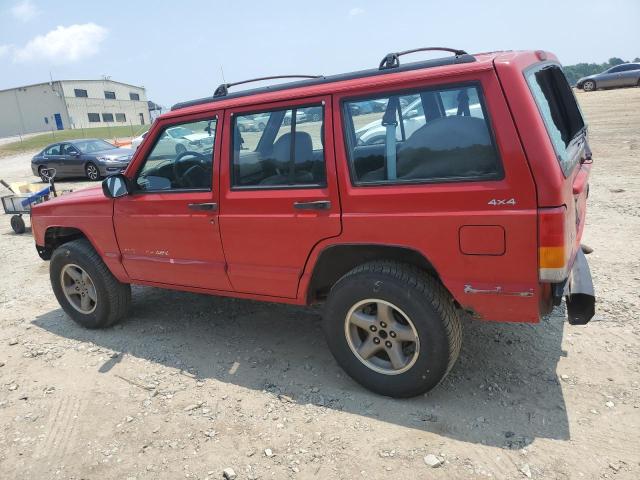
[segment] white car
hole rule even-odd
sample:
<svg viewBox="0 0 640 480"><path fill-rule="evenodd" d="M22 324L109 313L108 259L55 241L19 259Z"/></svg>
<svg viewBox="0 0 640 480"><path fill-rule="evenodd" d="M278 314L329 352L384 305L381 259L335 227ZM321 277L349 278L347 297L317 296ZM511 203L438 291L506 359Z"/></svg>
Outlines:
<svg viewBox="0 0 640 480"><path fill-rule="evenodd" d="M134 138L131 143L131 148L135 150L137 149L144 139L148 133L148 130L140 135Z"/></svg>
<svg viewBox="0 0 640 480"><path fill-rule="evenodd" d="M425 117L421 98L417 97L408 103L408 104L402 111L403 123L405 138L409 138L413 133L425 124ZM382 114L385 112L381 112L381 119L371 122L355 131L358 145L367 145L384 144L386 137L386 127L382 125ZM442 98L446 116L456 116L458 108L457 102L452 99ZM469 105L470 116L483 117L482 109L480 104L477 100ZM396 132L397 140L400 141L401 129L396 127Z"/></svg>
<svg viewBox="0 0 640 480"><path fill-rule="evenodd" d="M158 140L154 150L154 155L176 155L187 151L204 152L211 149L213 145L213 136L206 132L196 132L184 127L178 126L166 130ZM137 149L149 132L146 132L132 140L132 148Z"/></svg>

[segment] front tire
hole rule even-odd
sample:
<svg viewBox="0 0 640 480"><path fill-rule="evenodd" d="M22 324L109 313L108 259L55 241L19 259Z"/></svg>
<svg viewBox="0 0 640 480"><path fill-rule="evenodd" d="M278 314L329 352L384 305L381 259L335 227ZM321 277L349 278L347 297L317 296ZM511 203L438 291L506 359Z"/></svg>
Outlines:
<svg viewBox="0 0 640 480"><path fill-rule="evenodd" d="M413 266L391 261L375 261L357 267L341 278L332 288L325 306L324 327L326 340L337 362L356 382L377 393L392 397L405 398L425 393L438 385L454 365L460 351L462 334L461 323L449 294L435 278Z"/></svg>
<svg viewBox="0 0 640 480"><path fill-rule="evenodd" d="M588 80L583 83L583 90L586 92L590 91L594 91L596 90L596 86L595 82L591 80Z"/></svg>
<svg viewBox="0 0 640 480"><path fill-rule="evenodd" d="M92 181L96 181L100 179L100 173L98 168L95 164L91 163L89 163L85 166L85 170L86 176L87 178Z"/></svg>
<svg viewBox="0 0 640 480"><path fill-rule="evenodd" d="M53 252L50 263L50 279L54 293L63 310L78 324L88 329L105 328L116 323L126 315L131 301L131 290L129 285L121 283L113 276L100 257L87 240L81 239L66 243L59 247Z"/></svg>

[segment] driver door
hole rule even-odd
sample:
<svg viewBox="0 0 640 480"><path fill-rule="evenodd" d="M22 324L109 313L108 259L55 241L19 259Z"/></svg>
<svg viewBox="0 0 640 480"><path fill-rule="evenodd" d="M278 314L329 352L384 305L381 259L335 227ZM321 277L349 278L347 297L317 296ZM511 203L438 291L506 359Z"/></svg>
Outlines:
<svg viewBox="0 0 640 480"><path fill-rule="evenodd" d="M226 265L221 242L218 218L218 174L214 165L219 164L221 130L222 126L221 113L210 113L204 117L173 119L163 122L155 129L154 141L146 142L146 147L136 157L127 173L132 185L132 194L114 199L114 226L124 267L131 278L142 283L157 284L161 286L181 286L223 291L232 290L226 272ZM197 151L187 151L179 154L167 151L165 141L166 130L176 126L187 128L195 133L206 132L213 137L210 148Z"/></svg>

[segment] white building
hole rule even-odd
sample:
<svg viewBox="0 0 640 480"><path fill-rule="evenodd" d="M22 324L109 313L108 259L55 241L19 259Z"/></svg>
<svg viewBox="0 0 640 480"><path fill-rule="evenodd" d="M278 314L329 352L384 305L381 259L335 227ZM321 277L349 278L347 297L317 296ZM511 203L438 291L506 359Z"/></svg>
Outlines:
<svg viewBox="0 0 640 480"><path fill-rule="evenodd" d="M39 132L107 126L142 125L150 123L149 112L145 88L111 80L59 80L0 91L0 137Z"/></svg>

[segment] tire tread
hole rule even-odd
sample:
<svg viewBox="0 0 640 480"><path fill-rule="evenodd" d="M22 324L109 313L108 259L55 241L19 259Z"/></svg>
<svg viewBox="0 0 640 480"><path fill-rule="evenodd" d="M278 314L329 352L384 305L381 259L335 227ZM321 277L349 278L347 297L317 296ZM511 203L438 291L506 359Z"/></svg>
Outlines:
<svg viewBox="0 0 640 480"><path fill-rule="evenodd" d="M100 256L92 246L86 239L77 239L64 244L54 252L52 258L57 255L65 254L65 250L73 252L87 259L97 269L99 274L104 282L107 298L106 300L109 306L109 313L106 319L94 328L106 328L115 324L125 316L131 304L131 292L130 285L119 282L113 275Z"/></svg>
<svg viewBox="0 0 640 480"><path fill-rule="evenodd" d="M461 351L462 339L462 327L460 318L456 311L451 296L438 279L414 265L391 260L376 260L359 265L344 275L336 284L349 277L365 273L381 273L392 277L404 283L426 297L441 318L447 335L449 345L447 369L442 379L444 379L455 363Z"/></svg>

